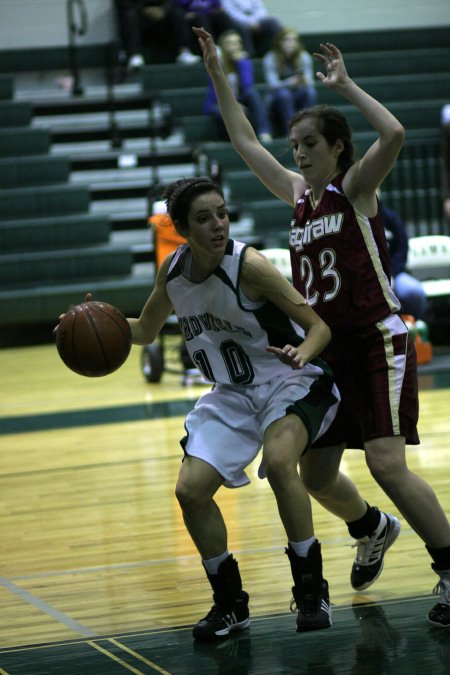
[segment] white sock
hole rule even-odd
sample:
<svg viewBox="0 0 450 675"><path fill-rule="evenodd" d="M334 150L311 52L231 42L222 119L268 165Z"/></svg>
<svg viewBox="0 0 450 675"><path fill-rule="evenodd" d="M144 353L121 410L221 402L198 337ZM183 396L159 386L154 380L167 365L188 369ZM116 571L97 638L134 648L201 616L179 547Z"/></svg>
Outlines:
<svg viewBox="0 0 450 675"><path fill-rule="evenodd" d="M218 569L221 563L228 558L230 554L227 549L224 553L219 556L209 559L202 561L205 568L209 574L213 574L218 575Z"/></svg>
<svg viewBox="0 0 450 675"><path fill-rule="evenodd" d="M299 542L295 542L289 541L289 545L294 551L298 557L302 557L306 558L309 550L311 546L316 540L315 536L313 536L306 540Z"/></svg>

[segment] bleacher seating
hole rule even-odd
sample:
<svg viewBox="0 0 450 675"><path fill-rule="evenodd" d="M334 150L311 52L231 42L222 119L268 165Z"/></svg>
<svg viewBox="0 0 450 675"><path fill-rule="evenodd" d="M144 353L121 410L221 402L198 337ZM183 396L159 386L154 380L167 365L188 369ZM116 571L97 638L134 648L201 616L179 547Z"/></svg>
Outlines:
<svg viewBox="0 0 450 675"><path fill-rule="evenodd" d="M47 341L51 339L51 329L60 313L70 305L82 301L86 292L102 293L109 302L119 304L128 312L138 313L151 289L151 279L133 275L133 256L129 245L121 245L110 240L112 227L108 215L90 213L91 193L89 185L70 183L71 164L68 156L50 154L52 135L51 130L32 127L31 102L14 102L12 80L1 75L0 83L0 175L0 347L11 342L33 341L33 333L46 326Z"/></svg>
<svg viewBox="0 0 450 675"><path fill-rule="evenodd" d="M113 235L135 229L147 230L146 213L142 205L152 184L164 182L172 169L176 177L195 173L194 157L202 153L219 164L233 219L248 217L254 221L254 231L265 247L285 247L291 208L275 199L251 174L229 143L218 140L215 124L201 113L207 78L203 63L187 67L171 63L147 65L133 81L134 87L117 88L113 102L109 92L94 96L39 97L31 101L16 99L13 75L30 69L30 58L38 71L69 68L67 49L54 49L0 51L0 240L1 248L0 329L52 321L67 305L81 300L86 289L103 294L104 299L132 313L138 312L151 288L153 278L134 276L133 265L152 254L147 245L140 254L128 244L111 243ZM383 186L383 201L402 213L411 236L448 234L443 220L439 184L440 109L450 98L448 31L445 27L415 30L350 32L333 35L302 35L304 44L311 53L324 38L336 43L343 50L350 75L398 116L407 129L406 144L392 173L387 177ZM357 151L362 154L377 136L359 113L332 92L318 85L319 102L338 106L351 122ZM148 146L151 134L148 110L155 97L171 106L174 138ZM115 60L111 45L93 45L79 48L80 69L103 69ZM147 172L138 178L109 177L108 172L118 172L119 163L129 152L127 140L134 140L130 161ZM286 138L277 138L267 145L285 166L295 167ZM264 92L261 60L254 61L257 86ZM88 144L103 143L101 149L90 151ZM140 206L123 207L124 202L140 201Z"/></svg>

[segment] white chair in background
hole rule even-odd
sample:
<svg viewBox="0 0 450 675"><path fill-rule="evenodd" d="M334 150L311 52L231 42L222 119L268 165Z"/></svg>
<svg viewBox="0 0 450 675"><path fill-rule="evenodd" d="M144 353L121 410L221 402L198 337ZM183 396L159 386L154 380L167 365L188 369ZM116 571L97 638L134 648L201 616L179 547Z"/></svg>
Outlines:
<svg viewBox="0 0 450 675"><path fill-rule="evenodd" d="M409 239L409 244L407 265L409 270L417 279L421 280L426 294L429 298L441 296L450 295L450 237L443 235L425 235L427 236L413 237Z"/></svg>

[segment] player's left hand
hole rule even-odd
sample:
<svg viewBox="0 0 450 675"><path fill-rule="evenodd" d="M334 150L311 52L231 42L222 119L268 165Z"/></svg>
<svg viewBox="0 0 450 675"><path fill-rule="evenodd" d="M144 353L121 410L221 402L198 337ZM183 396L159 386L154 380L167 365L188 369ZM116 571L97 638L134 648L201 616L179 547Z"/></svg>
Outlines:
<svg viewBox="0 0 450 675"><path fill-rule="evenodd" d="M212 35L202 27L193 27L192 30L197 37L202 51L204 62L208 72L217 67L220 67L220 62L218 50Z"/></svg>
<svg viewBox="0 0 450 675"><path fill-rule="evenodd" d="M320 44L320 46L322 53L313 52L313 56L323 64L326 68L326 75L320 71L316 73L317 78L326 86L332 89L343 85L348 79L348 73L347 73L342 54L336 46L330 43Z"/></svg>
<svg viewBox="0 0 450 675"><path fill-rule="evenodd" d="M275 355L283 363L290 366L293 369L300 369L304 366L306 362L299 349L290 345L286 345L282 349L278 347L268 346L265 350Z"/></svg>

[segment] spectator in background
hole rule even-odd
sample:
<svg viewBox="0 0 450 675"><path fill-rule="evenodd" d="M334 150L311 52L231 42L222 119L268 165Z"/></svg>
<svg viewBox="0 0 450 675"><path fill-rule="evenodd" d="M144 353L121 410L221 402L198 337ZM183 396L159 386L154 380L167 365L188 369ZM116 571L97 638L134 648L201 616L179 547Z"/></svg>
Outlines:
<svg viewBox="0 0 450 675"><path fill-rule="evenodd" d="M450 104L446 104L442 109L441 114L442 138L442 155L441 159L442 163L441 169L443 206L445 215L450 219Z"/></svg>
<svg viewBox="0 0 450 675"><path fill-rule="evenodd" d="M230 30L223 33L217 42L224 72L236 97L260 140L268 142L271 138L271 132L270 125L263 100L255 86L253 66L252 61L244 50L242 39L239 33L235 30ZM225 128L212 81L210 79L204 106L204 113L214 117L221 138L228 141L228 135Z"/></svg>
<svg viewBox="0 0 450 675"><path fill-rule="evenodd" d="M128 69L133 70L141 68L145 63L144 53L146 44L155 44L163 51L173 55L173 61L185 64L190 64L200 61L199 57L191 52L190 46L192 42L190 28L182 11L169 0L115 0L120 36L128 57Z"/></svg>
<svg viewBox="0 0 450 675"><path fill-rule="evenodd" d="M201 25L207 29L214 37L217 41L223 32L235 28L234 23L225 11L222 6L221 0L172 0L172 4L183 11L187 22L190 28ZM191 35L191 43L193 51L198 50L198 45L192 33Z"/></svg>
<svg viewBox="0 0 450 675"><path fill-rule="evenodd" d="M426 320L427 302L426 296L422 283L406 271L408 251L408 239L406 227L400 216L397 212L380 202L379 207L382 220L385 230L389 251L394 292L401 303L401 313L411 315L416 319Z"/></svg>
<svg viewBox="0 0 450 675"><path fill-rule="evenodd" d="M298 34L293 28L282 28L275 37L272 49L263 57L263 67L265 80L268 86L267 101L268 109L277 130L283 135L287 136L289 131L289 123L295 112L314 105L317 99L317 93L314 85L313 62L311 55L304 48Z"/></svg>
<svg viewBox="0 0 450 675"><path fill-rule="evenodd" d="M282 26L281 22L276 18L269 15L262 1L263 0L222 0L222 4L223 8L233 21L235 26L239 31L242 37L245 48L251 58L262 57L269 49L276 34L281 30Z"/></svg>

